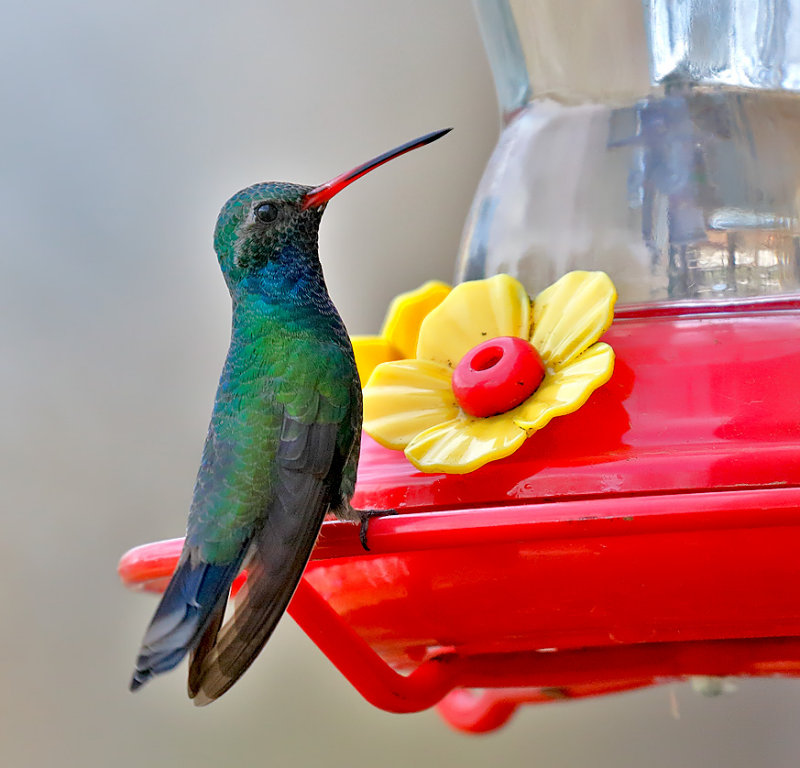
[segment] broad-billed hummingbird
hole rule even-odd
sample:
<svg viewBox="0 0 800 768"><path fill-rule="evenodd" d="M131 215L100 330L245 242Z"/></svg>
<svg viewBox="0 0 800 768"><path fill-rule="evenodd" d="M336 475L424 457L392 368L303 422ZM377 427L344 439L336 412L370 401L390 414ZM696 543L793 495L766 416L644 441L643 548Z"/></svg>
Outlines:
<svg viewBox="0 0 800 768"><path fill-rule="evenodd" d="M353 181L391 159L442 137L448 128L413 140L317 187L277 182L260 183L240 191L224 205L216 223L214 247L233 302L232 337L218 388L189 514L186 539L179 562L145 635L130 686L134 691L155 675L170 670L191 652L187 691L197 704L206 704L226 692L253 662L282 616L301 577L326 514L364 523L370 513L350 506L355 487L362 419L361 385L347 331L328 293L318 255L318 227L328 200ZM222 626L231 583L243 566L249 573L230 619Z"/></svg>

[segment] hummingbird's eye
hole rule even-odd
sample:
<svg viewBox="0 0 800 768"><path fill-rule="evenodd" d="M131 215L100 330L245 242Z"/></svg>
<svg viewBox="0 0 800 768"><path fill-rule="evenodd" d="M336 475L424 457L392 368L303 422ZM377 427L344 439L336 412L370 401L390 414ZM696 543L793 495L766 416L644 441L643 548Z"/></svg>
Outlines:
<svg viewBox="0 0 800 768"><path fill-rule="evenodd" d="M254 215L257 220L262 223L270 223L275 221L278 216L278 210L277 206L271 203L265 202L256 206L254 210Z"/></svg>

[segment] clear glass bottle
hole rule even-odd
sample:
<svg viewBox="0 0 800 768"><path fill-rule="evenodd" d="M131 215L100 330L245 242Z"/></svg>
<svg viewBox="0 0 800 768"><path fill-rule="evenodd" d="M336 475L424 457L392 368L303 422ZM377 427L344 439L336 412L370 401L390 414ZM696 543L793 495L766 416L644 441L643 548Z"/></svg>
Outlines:
<svg viewBox="0 0 800 768"><path fill-rule="evenodd" d="M464 232L457 271L459 281L505 272L518 276L533 294L571 269L603 269L616 281L622 303L656 302L726 302L800 291L800 0L475 0L476 9L495 81L503 122L501 135L478 189Z"/></svg>

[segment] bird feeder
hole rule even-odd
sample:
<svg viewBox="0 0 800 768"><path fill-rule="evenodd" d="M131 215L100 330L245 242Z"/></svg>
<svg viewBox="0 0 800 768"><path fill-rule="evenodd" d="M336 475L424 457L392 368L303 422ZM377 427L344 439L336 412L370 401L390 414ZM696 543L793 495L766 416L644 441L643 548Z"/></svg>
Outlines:
<svg viewBox="0 0 800 768"><path fill-rule="evenodd" d="M800 670L800 400L795 393L800 376L800 154L795 141L800 120L800 52L748 24L738 4L722 3L714 25L702 27L705 4L615 0L613 4L586 4L584 23L561 24L558 3L547 19L501 1L476 3L504 117L504 129L468 218L455 290L435 282L396 300L380 336L354 340L361 372L372 374L365 391L366 415L355 507L397 511L369 523L369 552L361 548L356 525L328 520L288 612L368 701L390 712L413 712L435 705L451 726L478 733L502 726L521 703L542 703L622 691L698 676L797 676ZM180 539L137 547L122 558L119 572L126 586L162 590L178 558ZM539 364L544 378L531 392L507 392ZM465 359L466 395L453 392L452 374ZM480 284L487 291L457 312L451 304ZM493 411L494 396L474 392L488 381L506 399ZM514 338L478 349L481 323L495 330L481 341ZM392 387L402 394L396 408L389 403ZM526 374L516 377L518 351Z"/></svg>

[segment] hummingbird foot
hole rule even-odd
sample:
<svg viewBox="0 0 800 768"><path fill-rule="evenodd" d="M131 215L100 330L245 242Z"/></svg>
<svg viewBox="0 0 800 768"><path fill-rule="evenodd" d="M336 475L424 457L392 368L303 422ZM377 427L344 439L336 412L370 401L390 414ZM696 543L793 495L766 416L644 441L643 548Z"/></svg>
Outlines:
<svg viewBox="0 0 800 768"><path fill-rule="evenodd" d="M370 551L367 541L369 523L373 518L388 515L396 515L398 510L391 509L387 510L357 510L360 520L359 540L362 546L365 551Z"/></svg>

